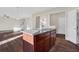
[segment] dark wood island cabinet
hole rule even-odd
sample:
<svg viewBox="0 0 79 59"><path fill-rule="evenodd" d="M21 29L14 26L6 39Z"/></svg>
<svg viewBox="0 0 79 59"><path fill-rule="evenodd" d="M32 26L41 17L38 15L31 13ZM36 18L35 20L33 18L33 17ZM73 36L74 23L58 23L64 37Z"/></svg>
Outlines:
<svg viewBox="0 0 79 59"><path fill-rule="evenodd" d="M56 38L56 30L51 30L49 31L48 31L35 35L30 34L26 32L24 33L23 34L23 51L28 52L45 52L49 51L50 48L54 45Z"/></svg>
<svg viewBox="0 0 79 59"><path fill-rule="evenodd" d="M50 32L51 34L50 44L50 48L52 48L52 46L54 46L56 39L56 30L54 30Z"/></svg>

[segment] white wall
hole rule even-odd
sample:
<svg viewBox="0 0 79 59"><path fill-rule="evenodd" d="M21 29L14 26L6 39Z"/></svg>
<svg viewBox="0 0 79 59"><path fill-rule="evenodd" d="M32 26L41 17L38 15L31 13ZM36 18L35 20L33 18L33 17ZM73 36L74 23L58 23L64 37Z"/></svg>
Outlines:
<svg viewBox="0 0 79 59"><path fill-rule="evenodd" d="M40 20L44 19L45 17L46 21L47 24L45 25L48 26L50 25L49 15L48 14L45 14L41 15L33 15L32 19L33 17L32 21L33 19L33 28L35 28L37 27L35 26L40 24L36 24L36 16L40 16Z"/></svg>
<svg viewBox="0 0 79 59"><path fill-rule="evenodd" d="M57 8L53 8L50 10L39 12L32 14L33 24L33 28L36 28L36 16L43 16L48 15L47 18L48 18L48 22L50 25L50 14L54 14L58 13L65 12L65 10L70 9L75 9L73 8L64 8L61 7Z"/></svg>
<svg viewBox="0 0 79 59"><path fill-rule="evenodd" d="M5 17L0 17L0 31L3 30L13 30L14 27L24 27L21 25L23 20L22 19L18 19L10 17L9 18Z"/></svg>
<svg viewBox="0 0 79 59"><path fill-rule="evenodd" d="M0 30L12 30L16 23L16 19L12 18L10 18L0 17Z"/></svg>
<svg viewBox="0 0 79 59"><path fill-rule="evenodd" d="M49 20L51 20L50 24L51 26L54 25L56 26L57 33L60 34L65 34L65 13L63 12L59 13L53 14L50 15L51 19Z"/></svg>
<svg viewBox="0 0 79 59"><path fill-rule="evenodd" d="M14 18L9 16L8 18L5 16L1 16L0 19L0 31L3 30L13 30L14 27L19 27L23 29L23 30L27 28L28 25L32 30L32 28L33 25L32 24L33 22L31 17L23 18ZM23 23L24 23L24 24L23 25Z"/></svg>
<svg viewBox="0 0 79 59"><path fill-rule="evenodd" d="M39 14L34 16L40 16L40 20L46 18L47 22L46 26L51 26L55 25L57 30L57 33L61 34L65 34L65 13L63 12L59 12L61 13L56 13L52 14L54 13L48 14ZM37 25L40 25L35 23L35 27ZM36 19L34 19L34 23L35 21L36 22ZM51 24L50 25L50 23L51 23Z"/></svg>
<svg viewBox="0 0 79 59"><path fill-rule="evenodd" d="M33 29L33 22L31 17L27 17L29 18L23 18L25 19L24 26L24 30L27 30L27 26L28 27L31 29Z"/></svg>
<svg viewBox="0 0 79 59"><path fill-rule="evenodd" d="M46 19L46 23L45 27L47 27L51 24L49 24L49 19L48 15L42 15L41 17L40 15L40 20Z"/></svg>

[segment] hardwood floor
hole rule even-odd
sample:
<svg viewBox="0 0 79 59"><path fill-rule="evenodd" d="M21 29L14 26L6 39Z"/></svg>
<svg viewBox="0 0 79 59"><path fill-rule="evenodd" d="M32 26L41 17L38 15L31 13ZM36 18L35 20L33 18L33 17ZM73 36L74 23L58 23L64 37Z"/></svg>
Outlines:
<svg viewBox="0 0 79 59"><path fill-rule="evenodd" d="M65 35L60 35L58 34L56 35L56 42L55 42L55 45L50 50L49 52L79 52L79 44L77 45L69 41L65 40ZM17 40L17 41L12 41L12 42L10 42L9 44L7 44L7 46L6 46L6 44L1 46L0 46L0 50L2 52L6 51L7 53L8 51L14 51L15 50L16 51L22 52L22 48L20 47L21 46L21 44L19 44L19 41ZM15 44L18 48L15 47ZM13 42L13 44L11 44ZM7 47L8 46L8 47ZM2 48L3 47L3 48Z"/></svg>
<svg viewBox="0 0 79 59"><path fill-rule="evenodd" d="M56 34L57 39L58 38L65 39L65 34Z"/></svg>
<svg viewBox="0 0 79 59"><path fill-rule="evenodd" d="M56 40L54 47L53 46L50 50L50 52L78 52L79 50L78 45L75 44L71 42L64 39L64 36L59 35L61 36L57 35Z"/></svg>

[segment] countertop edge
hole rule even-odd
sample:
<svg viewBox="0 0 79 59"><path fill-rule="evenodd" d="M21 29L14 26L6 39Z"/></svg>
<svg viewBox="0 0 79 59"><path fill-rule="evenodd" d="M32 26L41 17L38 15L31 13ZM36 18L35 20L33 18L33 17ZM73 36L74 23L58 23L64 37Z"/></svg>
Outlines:
<svg viewBox="0 0 79 59"><path fill-rule="evenodd" d="M18 35L14 37L1 41L0 40L0 45L4 44L17 39L18 38L24 36L22 34L20 35Z"/></svg>

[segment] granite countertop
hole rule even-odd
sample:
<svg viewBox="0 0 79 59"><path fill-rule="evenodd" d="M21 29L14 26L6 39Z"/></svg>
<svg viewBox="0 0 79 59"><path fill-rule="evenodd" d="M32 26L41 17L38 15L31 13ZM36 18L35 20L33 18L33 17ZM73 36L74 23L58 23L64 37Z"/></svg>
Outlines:
<svg viewBox="0 0 79 59"><path fill-rule="evenodd" d="M51 31L56 29L56 27L52 28L38 29L30 30L21 31L26 34L26 33L31 35L35 35L40 34L46 32Z"/></svg>

